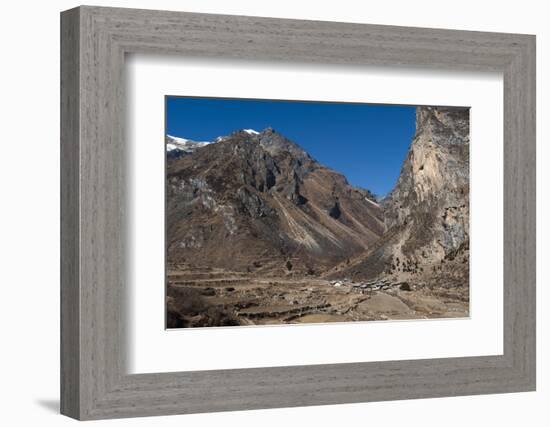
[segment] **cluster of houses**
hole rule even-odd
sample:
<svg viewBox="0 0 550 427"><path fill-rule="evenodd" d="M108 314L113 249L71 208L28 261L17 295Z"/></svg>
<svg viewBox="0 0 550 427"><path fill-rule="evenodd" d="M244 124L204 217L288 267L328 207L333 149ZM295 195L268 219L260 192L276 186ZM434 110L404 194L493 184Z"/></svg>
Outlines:
<svg viewBox="0 0 550 427"><path fill-rule="evenodd" d="M406 282L402 282L392 283L389 279L385 278L367 282L355 282L347 278L339 280L334 280L330 281L330 284L335 287L340 287L345 286L355 290L363 292L364 291L387 290L393 287L398 286L400 290L410 291L411 289L410 285Z"/></svg>

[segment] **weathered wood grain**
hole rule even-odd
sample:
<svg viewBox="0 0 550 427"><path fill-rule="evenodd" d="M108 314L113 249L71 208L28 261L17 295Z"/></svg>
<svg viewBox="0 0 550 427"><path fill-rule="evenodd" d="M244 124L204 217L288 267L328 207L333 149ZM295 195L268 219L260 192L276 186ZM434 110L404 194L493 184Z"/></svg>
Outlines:
<svg viewBox="0 0 550 427"><path fill-rule="evenodd" d="M82 7L62 13L61 179L62 279L61 401L62 413L78 419L92 419L251 409L535 390L535 36L232 16L109 8ZM124 136L124 57L126 53L173 53L190 57L206 57L330 64L349 67L368 65L500 71L504 72L504 167L504 355L498 356L192 372L127 375L125 368L125 295L127 278L126 169L126 142Z"/></svg>
<svg viewBox="0 0 550 427"><path fill-rule="evenodd" d="M80 241L79 228L79 185L80 181L79 172L80 167L79 156L79 99L80 95L79 74L80 65L79 60L80 51L79 46L79 11L75 9L67 12L61 22L61 78L62 98L60 115L61 119L60 135L61 139L60 162L62 166L61 179L61 243L61 337L60 341L61 349L61 412L73 417L80 416L80 359L79 355L80 323L79 314L80 289L79 270L80 263L79 250Z"/></svg>

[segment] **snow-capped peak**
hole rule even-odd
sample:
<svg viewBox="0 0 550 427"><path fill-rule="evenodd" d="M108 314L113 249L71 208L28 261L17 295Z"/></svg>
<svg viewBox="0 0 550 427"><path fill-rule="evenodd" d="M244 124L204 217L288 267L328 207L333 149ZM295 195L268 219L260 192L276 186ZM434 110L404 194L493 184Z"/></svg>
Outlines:
<svg viewBox="0 0 550 427"><path fill-rule="evenodd" d="M198 149L210 144L222 142L227 140L228 136L220 136L216 138L212 141L195 141L184 138L166 134L166 149L168 153L169 151L171 157L179 157L183 155L192 153ZM257 135L261 133L253 129L243 129L243 131L250 135Z"/></svg>
<svg viewBox="0 0 550 427"><path fill-rule="evenodd" d="M190 140L183 138L170 135L166 135L169 140L173 140L174 142L185 143L190 141Z"/></svg>
<svg viewBox="0 0 550 427"><path fill-rule="evenodd" d="M187 139L170 135L166 135L166 145L167 151L179 150L185 152L190 153L194 151L198 148L200 148L212 143L213 142L207 141L194 141Z"/></svg>

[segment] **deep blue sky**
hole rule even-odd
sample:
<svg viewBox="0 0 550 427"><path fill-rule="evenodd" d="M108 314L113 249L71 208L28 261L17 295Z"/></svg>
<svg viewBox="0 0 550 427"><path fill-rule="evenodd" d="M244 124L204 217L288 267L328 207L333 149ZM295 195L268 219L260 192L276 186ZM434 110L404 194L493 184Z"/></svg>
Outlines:
<svg viewBox="0 0 550 427"><path fill-rule="evenodd" d="M227 135L236 130L250 128L259 131L270 126L302 147L322 164L344 174L352 185L363 187L382 197L393 188L415 131L415 106L337 103L207 98L166 97L166 134L199 141L209 141L219 136Z"/></svg>

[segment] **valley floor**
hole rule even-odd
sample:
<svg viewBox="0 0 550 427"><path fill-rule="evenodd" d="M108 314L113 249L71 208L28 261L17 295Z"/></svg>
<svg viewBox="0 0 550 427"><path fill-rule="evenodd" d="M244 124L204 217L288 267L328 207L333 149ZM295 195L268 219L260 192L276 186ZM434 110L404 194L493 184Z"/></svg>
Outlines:
<svg viewBox="0 0 550 427"><path fill-rule="evenodd" d="M418 285L404 282L393 283L388 279L371 282L353 282L349 280L329 280L313 277L294 277L290 275L278 277L257 276L214 269L193 269L178 268L168 271L167 300L167 328L219 326L286 324L417 319L467 317L469 313L469 302L468 287Z"/></svg>

